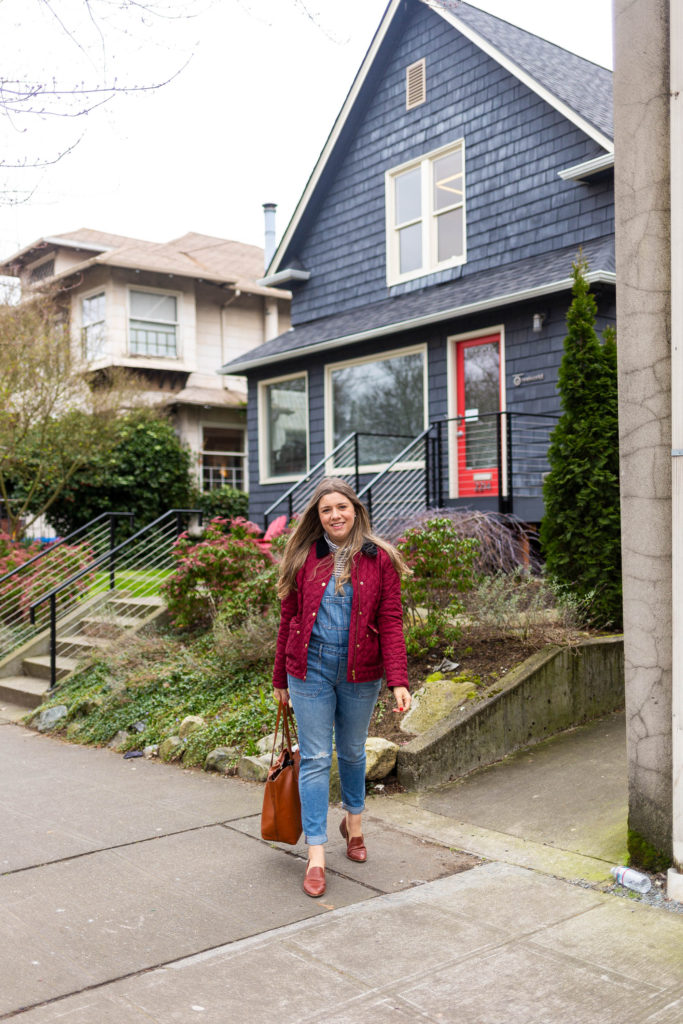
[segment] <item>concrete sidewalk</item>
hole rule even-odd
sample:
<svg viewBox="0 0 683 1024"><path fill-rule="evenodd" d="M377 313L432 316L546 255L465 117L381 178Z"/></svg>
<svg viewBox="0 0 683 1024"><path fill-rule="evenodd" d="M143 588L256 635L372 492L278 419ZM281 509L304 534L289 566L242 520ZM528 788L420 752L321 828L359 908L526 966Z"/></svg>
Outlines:
<svg viewBox="0 0 683 1024"><path fill-rule="evenodd" d="M301 892L303 844L293 850L261 842L258 834L262 787L60 742L9 724L0 725L2 844L0 851L0 1019L32 1024L131 1024L307 1022L457 1021L461 1024L610 1024L678 1024L683 1018L683 917L564 881L561 877L606 879L612 851L605 829L588 826L577 794L592 758L593 790L600 765L611 793L620 785L615 720L605 735L572 734L546 746L464 782L420 797L373 798L366 830L371 860L364 866L348 862L337 829L340 811L331 809L328 892L319 902ZM556 805L557 834L545 809Z"/></svg>

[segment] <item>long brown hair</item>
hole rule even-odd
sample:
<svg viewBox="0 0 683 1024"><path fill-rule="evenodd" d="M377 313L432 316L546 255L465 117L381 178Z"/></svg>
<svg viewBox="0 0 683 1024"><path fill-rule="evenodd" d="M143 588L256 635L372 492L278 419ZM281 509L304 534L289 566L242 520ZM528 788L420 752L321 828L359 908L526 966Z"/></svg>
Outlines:
<svg viewBox="0 0 683 1024"><path fill-rule="evenodd" d="M296 586L296 577L305 562L312 544L325 535L318 510L321 499L331 493L339 493L348 499L354 507L355 516L353 526L343 548L349 553L338 582L342 583L349 578L353 559L366 541L372 542L387 553L400 577L410 572L398 550L392 545L372 532L369 516L366 508L353 489L342 478L326 477L321 480L308 503L287 543L279 569L278 596L283 600Z"/></svg>

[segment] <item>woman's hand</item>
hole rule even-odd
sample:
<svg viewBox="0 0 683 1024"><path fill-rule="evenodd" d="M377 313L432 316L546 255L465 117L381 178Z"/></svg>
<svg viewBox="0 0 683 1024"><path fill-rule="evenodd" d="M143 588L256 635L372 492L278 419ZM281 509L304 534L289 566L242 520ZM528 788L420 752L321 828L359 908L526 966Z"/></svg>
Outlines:
<svg viewBox="0 0 683 1024"><path fill-rule="evenodd" d="M412 700L409 690L405 687L398 686L392 688L393 695L397 706L392 710L395 712L402 712L406 711L410 708Z"/></svg>
<svg viewBox="0 0 683 1024"><path fill-rule="evenodd" d="M289 704L289 692L287 688L274 688L274 692L277 700L284 704Z"/></svg>

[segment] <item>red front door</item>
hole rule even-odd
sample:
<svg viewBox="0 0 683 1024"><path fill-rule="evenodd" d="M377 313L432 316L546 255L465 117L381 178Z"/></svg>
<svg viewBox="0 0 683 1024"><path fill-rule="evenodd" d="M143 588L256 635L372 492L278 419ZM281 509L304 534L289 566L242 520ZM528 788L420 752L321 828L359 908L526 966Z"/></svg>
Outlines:
<svg viewBox="0 0 683 1024"><path fill-rule="evenodd" d="M501 406L500 335L492 335L456 343L457 401L457 430L458 492L460 497L486 495L497 496L499 484L498 460L499 414Z"/></svg>

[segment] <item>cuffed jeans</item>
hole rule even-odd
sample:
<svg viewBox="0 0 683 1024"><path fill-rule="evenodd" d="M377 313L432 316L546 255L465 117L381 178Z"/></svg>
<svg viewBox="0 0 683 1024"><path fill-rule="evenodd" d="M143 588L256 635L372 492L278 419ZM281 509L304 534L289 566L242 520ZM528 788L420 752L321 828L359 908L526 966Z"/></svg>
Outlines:
<svg viewBox="0 0 683 1024"><path fill-rule="evenodd" d="M351 814L361 814L365 804L365 746L370 720L381 688L381 680L363 683L347 682L347 649L311 640L309 647L306 681L288 675L288 687L297 723L301 758L299 780L303 828L307 845L317 845L327 842L327 819L333 728L335 736L343 807Z"/></svg>

